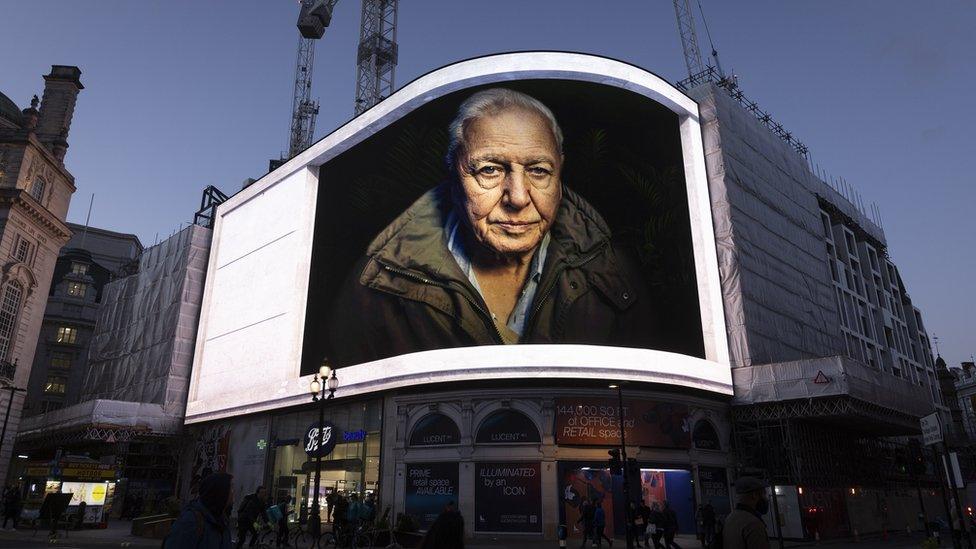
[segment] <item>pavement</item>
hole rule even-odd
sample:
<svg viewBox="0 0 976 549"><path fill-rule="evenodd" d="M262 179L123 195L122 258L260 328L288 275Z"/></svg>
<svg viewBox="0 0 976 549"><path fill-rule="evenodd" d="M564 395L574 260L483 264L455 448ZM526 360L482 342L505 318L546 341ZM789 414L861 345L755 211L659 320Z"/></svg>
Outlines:
<svg viewBox="0 0 976 549"><path fill-rule="evenodd" d="M130 548L160 548L161 540L134 537L129 534L130 525L129 521L112 521L107 529L72 531L54 540L49 540L46 531L40 530L35 534L32 530L0 531L0 548L19 549L23 548L56 547L67 549L107 548L111 547ZM811 542L784 542L783 548L812 548L822 546L829 549L849 547L860 549L919 548L923 539L918 535L910 537L903 534L884 540L877 538L865 538L858 542L849 539L821 541L818 545ZM495 549L504 547L510 549L555 549L559 547L558 542L533 539L496 537L470 539L465 545L467 549ZM700 545L696 539L691 536L678 536L676 543L684 549L699 549ZM619 549L625 548L624 539L617 539L613 546ZM568 545L570 549L578 549L578 541L569 540ZM951 548L952 544L949 540L943 539L942 547ZM777 540L770 540L770 548L778 549Z"/></svg>

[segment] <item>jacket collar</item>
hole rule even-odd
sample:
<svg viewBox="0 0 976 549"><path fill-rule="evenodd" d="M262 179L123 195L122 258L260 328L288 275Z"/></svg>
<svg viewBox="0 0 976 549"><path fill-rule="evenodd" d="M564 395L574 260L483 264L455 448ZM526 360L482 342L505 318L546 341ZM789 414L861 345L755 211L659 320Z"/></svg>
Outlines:
<svg viewBox="0 0 976 549"><path fill-rule="evenodd" d="M467 285L467 279L448 249L447 218L452 207L449 184L442 184L426 193L376 237L367 248L367 256L385 266L413 272L414 274L444 282L459 282ZM562 202L550 231L551 238L545 271L550 271L561 261L571 264L582 262L591 254L609 243L610 231L602 217L583 198L564 186Z"/></svg>

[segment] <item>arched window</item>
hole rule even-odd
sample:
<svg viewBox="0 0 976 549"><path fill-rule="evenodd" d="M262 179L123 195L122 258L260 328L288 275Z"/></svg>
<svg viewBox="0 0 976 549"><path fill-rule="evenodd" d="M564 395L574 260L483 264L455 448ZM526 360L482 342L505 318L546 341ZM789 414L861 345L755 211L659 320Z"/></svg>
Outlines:
<svg viewBox="0 0 976 549"><path fill-rule="evenodd" d="M459 429L453 420L441 413L432 413L425 416L414 426L409 439L409 446L438 446L459 444L460 440Z"/></svg>
<svg viewBox="0 0 976 549"><path fill-rule="evenodd" d="M22 295L22 288L18 282L12 282L5 287L0 304L0 359L6 359L8 354L10 344L18 313Z"/></svg>
<svg viewBox="0 0 976 549"><path fill-rule="evenodd" d="M721 446L718 434L710 421L704 419L697 422L693 430L692 438L694 447L698 449L713 450L721 450Z"/></svg>
<svg viewBox="0 0 976 549"><path fill-rule="evenodd" d="M36 199L39 203L43 199L46 186L46 181L42 178L38 177L33 182L29 191L32 197Z"/></svg>
<svg viewBox="0 0 976 549"><path fill-rule="evenodd" d="M541 442L540 434L534 423L523 413L508 409L502 409L491 414L482 421L476 436L476 443L483 444L505 444Z"/></svg>

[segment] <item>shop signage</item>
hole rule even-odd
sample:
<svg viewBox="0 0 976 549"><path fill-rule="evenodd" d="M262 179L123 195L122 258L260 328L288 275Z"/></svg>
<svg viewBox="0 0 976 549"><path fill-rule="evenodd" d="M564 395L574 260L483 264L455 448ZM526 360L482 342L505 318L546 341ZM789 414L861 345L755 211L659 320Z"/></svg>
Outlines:
<svg viewBox="0 0 976 549"><path fill-rule="evenodd" d="M692 437L694 447L698 449L713 450L720 450L721 447L718 435L713 425L708 420L699 420L695 425Z"/></svg>
<svg viewBox="0 0 976 549"><path fill-rule="evenodd" d="M481 424L476 435L476 444L505 444L541 442L540 434L534 423L526 416L519 411L504 409L489 415Z"/></svg>
<svg viewBox="0 0 976 549"><path fill-rule="evenodd" d="M617 398L557 398L555 418L555 439L558 444L609 446L620 445L620 424ZM674 448L688 448L691 444L688 421L688 407L684 404L633 399L624 400L623 411L624 434L628 445Z"/></svg>
<svg viewBox="0 0 976 549"><path fill-rule="evenodd" d="M938 412L935 412L919 419L923 438L923 443L926 445L930 445L942 442L943 437L940 420L939 421Z"/></svg>
<svg viewBox="0 0 976 549"><path fill-rule="evenodd" d="M440 413L432 413L423 417L416 425L411 433L409 441L409 446L429 446L452 445L460 444L460 435L459 430L455 422L445 415Z"/></svg>
<svg viewBox="0 0 976 549"><path fill-rule="evenodd" d="M407 464L405 472L406 478L405 503L406 513L415 517L418 521L421 529L426 530L443 510L450 504L458 502L458 462L435 462L419 464Z"/></svg>
<svg viewBox="0 0 976 549"><path fill-rule="evenodd" d="M365 440L366 436L366 431L361 429L356 431L347 432L343 432L343 438L342 436L344 442L361 442Z"/></svg>
<svg viewBox="0 0 976 549"><path fill-rule="evenodd" d="M77 462L62 460L60 465L46 466L31 465L26 468L26 475L32 477L44 477L83 481L95 481L114 480L116 476L116 468L110 464L82 462Z"/></svg>
<svg viewBox="0 0 976 549"><path fill-rule="evenodd" d="M475 491L475 511L476 515L475 530L481 532L498 532L541 533L541 463L478 463L476 468Z"/></svg>
<svg viewBox="0 0 976 549"><path fill-rule="evenodd" d="M699 488L701 492L701 500L706 503L710 503L713 507L716 515L726 515L731 512L731 506L726 468L716 467L699 466L698 470Z"/></svg>
<svg viewBox="0 0 976 549"><path fill-rule="evenodd" d="M326 421L322 423L322 434L320 434L318 425L314 424L308 427L303 438L303 444L306 454L311 457L323 457L329 455L335 447L338 437L338 430L333 423ZM320 437L322 444L321 448L319 447Z"/></svg>

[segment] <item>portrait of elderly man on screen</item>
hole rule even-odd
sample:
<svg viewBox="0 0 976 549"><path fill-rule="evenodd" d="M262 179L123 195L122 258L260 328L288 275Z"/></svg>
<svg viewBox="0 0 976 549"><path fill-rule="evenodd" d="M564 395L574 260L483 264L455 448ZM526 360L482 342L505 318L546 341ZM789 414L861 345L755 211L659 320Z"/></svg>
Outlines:
<svg viewBox="0 0 976 549"><path fill-rule="evenodd" d="M562 184L562 132L552 112L541 102L521 92L498 88L476 92L462 104L449 128L448 181L427 192L380 233L372 242L338 294L329 325L331 355L338 364L353 364L416 351L479 345L530 343L578 343L644 347L654 336L652 305L635 263L613 245L607 223L589 203Z"/></svg>

